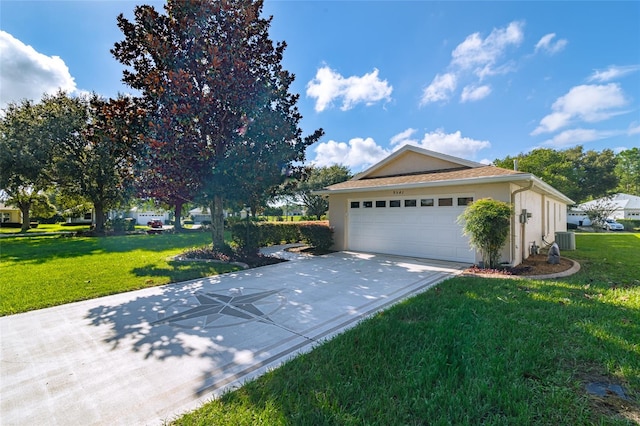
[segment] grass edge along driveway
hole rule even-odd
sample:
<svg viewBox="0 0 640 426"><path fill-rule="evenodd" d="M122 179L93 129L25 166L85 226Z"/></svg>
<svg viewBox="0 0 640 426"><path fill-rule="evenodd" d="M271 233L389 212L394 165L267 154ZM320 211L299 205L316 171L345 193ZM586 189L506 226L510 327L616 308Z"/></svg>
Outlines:
<svg viewBox="0 0 640 426"><path fill-rule="evenodd" d="M231 265L200 262L174 262L169 258L191 247L200 247L211 243L211 234L204 232L190 232L176 234L97 237L81 237L47 236L24 238L0 238L0 315L6 315L134 290L234 271L240 268Z"/></svg>
<svg viewBox="0 0 640 426"><path fill-rule="evenodd" d="M347 425L490 424L520 424L623 425L640 423L640 273L636 255L640 250L640 234L578 234L577 251L564 253L581 262L581 273L559 280L519 280L466 277L453 278L428 291L378 314L332 340L192 412L173 420L176 425L333 424ZM593 382L616 383L626 388L628 401L613 397L601 398L586 393L586 386Z"/></svg>

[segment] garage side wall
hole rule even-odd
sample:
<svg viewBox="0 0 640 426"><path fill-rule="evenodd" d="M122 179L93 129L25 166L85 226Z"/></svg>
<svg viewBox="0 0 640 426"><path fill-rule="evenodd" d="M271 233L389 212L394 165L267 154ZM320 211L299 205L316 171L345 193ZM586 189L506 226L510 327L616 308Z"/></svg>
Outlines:
<svg viewBox="0 0 640 426"><path fill-rule="evenodd" d="M566 204L548 195L532 190L516 193L515 200L515 208L516 224L514 232L515 237L512 243L515 244L514 257L514 264L517 265L530 256L532 243L535 243L539 247L545 247L554 241L556 232L567 232L567 208ZM524 209L529 216L524 224L520 220L520 215L524 213ZM514 184L513 190L518 189Z"/></svg>

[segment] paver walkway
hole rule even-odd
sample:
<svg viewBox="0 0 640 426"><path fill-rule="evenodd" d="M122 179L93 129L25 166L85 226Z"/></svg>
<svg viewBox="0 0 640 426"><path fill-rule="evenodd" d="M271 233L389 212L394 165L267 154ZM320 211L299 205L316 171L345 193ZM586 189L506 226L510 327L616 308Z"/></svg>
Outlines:
<svg viewBox="0 0 640 426"><path fill-rule="evenodd" d="M237 386L340 332L373 313L462 271L466 264L357 253L342 252L318 257L291 255L293 261L255 269L131 292L0 318L0 425L49 424L68 425L75 424L141 424L158 425L213 398L229 386Z"/></svg>

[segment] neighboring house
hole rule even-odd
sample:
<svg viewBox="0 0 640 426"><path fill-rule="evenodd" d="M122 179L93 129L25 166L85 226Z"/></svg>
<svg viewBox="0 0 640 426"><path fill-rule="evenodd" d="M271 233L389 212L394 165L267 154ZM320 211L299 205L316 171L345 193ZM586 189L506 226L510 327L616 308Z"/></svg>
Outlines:
<svg viewBox="0 0 640 426"><path fill-rule="evenodd" d="M590 218L586 215L584 211L576 207L568 209L567 216L567 224L573 224L577 226L591 226L592 224Z"/></svg>
<svg viewBox="0 0 640 426"><path fill-rule="evenodd" d="M211 223L212 219L208 208L203 208L200 207L189 210L189 216L191 217L195 224L199 224L205 221ZM230 212L228 210L224 210L223 213L225 219L230 216Z"/></svg>
<svg viewBox="0 0 640 426"><path fill-rule="evenodd" d="M613 212L609 217L611 219L631 219L640 220L640 197L628 194L619 193L610 198L605 197L587 202L579 205L569 210L568 217L569 222L579 224L575 220L582 221L585 227L591 224L584 212L591 207L602 205L610 205L616 209Z"/></svg>
<svg viewBox="0 0 640 426"><path fill-rule="evenodd" d="M329 196L329 219L334 231L334 249L349 250L475 263L482 260L481 255L471 247L458 218L469 203L482 198L490 198L512 203L516 214L512 217L510 235L501 255L503 261L515 266L529 256L529 249L532 242L539 246L554 240L556 232L567 231L567 208L573 201L532 174L486 165L407 145L348 181L332 185L317 193Z"/></svg>
<svg viewBox="0 0 640 426"><path fill-rule="evenodd" d="M153 211L149 210L144 210L137 207L132 207L129 211L125 212L120 212L110 217L118 217L131 218L135 219L138 225L145 225L151 221L158 220L165 224L167 224L170 220L170 212L162 210Z"/></svg>
<svg viewBox="0 0 640 426"><path fill-rule="evenodd" d="M0 201L0 222L3 223L11 222L16 223L22 223L22 217L20 209L7 205Z"/></svg>
<svg viewBox="0 0 640 426"><path fill-rule="evenodd" d="M287 204L281 207L283 210L284 216L301 216L305 215L306 209L305 211L305 206L297 204Z"/></svg>
<svg viewBox="0 0 640 426"><path fill-rule="evenodd" d="M91 210L85 212L78 216L68 217L67 216L66 223L71 224L91 224L95 221L93 221L94 216L94 212L95 211Z"/></svg>
<svg viewBox="0 0 640 426"><path fill-rule="evenodd" d="M189 210L189 215L192 219L195 224L199 224L203 222L204 221L206 221L210 223L212 219L208 209L199 207Z"/></svg>

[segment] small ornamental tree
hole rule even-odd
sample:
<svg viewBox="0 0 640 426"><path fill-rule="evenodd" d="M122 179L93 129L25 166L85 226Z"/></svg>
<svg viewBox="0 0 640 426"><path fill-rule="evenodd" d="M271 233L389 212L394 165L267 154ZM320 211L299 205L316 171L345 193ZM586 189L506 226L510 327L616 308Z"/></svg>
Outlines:
<svg viewBox="0 0 640 426"><path fill-rule="evenodd" d="M618 206L612 202L612 196L608 196L591 203L587 206L583 206L582 209L591 222L594 230L598 231L602 229L605 222L618 208Z"/></svg>
<svg viewBox="0 0 640 426"><path fill-rule="evenodd" d="M500 252L506 241L509 233L510 225L510 219L513 212L512 206L508 203L490 199L480 199L468 206L463 213L459 216L458 221L463 224L464 234L469 236L471 245L480 250L484 264L492 268L499 265L500 257Z"/></svg>
<svg viewBox="0 0 640 426"><path fill-rule="evenodd" d="M316 220L320 220L322 215L326 213L329 207L328 200L324 197L319 195L313 194L313 191L319 190L331 185L349 180L352 176L348 167L343 165L334 165L326 167L308 167L306 178L299 183L296 192L307 210L307 215L316 216Z"/></svg>

